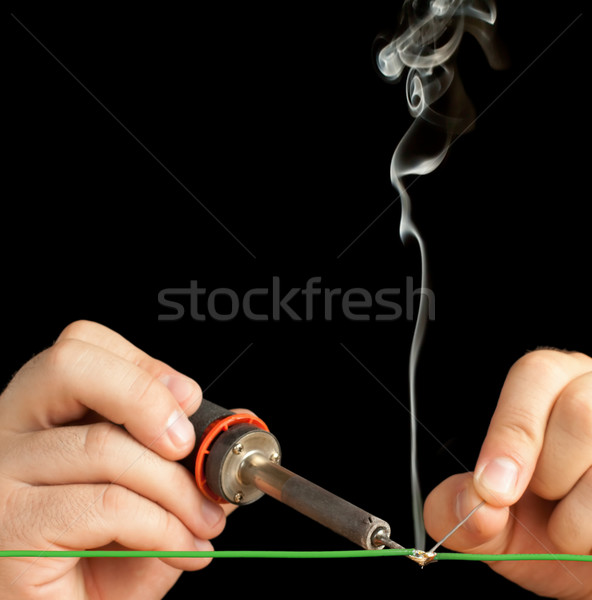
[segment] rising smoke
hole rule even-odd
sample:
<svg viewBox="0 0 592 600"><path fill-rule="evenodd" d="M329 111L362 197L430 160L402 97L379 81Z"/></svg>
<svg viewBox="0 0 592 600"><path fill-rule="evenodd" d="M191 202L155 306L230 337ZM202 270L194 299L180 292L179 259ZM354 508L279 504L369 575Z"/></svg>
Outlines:
<svg viewBox="0 0 592 600"><path fill-rule="evenodd" d="M402 178L412 175L420 176L431 172L441 164L455 138L473 128L477 114L466 93L458 74L456 59L464 33L468 32L478 41L491 67L497 69L505 67L505 58L495 37L496 7L492 0L404 0L398 32L378 53L377 62L379 70L388 81L399 82L407 70L406 89L408 107L414 121L397 146L392 158L390 169L391 182L401 198L402 210L399 232L403 243L413 240L419 245L422 273L421 288L428 288L428 273L425 245L411 215L411 201ZM424 339L428 316L425 298L421 296L409 359L409 386L411 425L411 482L415 548L424 549L426 535L423 519L423 502L418 475L416 374L418 357Z"/></svg>

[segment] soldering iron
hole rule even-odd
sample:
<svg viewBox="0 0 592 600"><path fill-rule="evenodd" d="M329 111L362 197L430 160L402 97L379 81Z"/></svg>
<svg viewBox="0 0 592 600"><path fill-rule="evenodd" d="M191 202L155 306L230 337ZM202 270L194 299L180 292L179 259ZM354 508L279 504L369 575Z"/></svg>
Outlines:
<svg viewBox="0 0 592 600"><path fill-rule="evenodd" d="M385 547L399 549L404 548L390 539L391 530L389 524L313 483L284 468L281 464L281 452L279 443L263 421L252 414L229 411L204 399L199 408L190 418L196 432L196 442L193 452L181 462L194 473L198 488L209 499L218 503L231 503L240 506L250 504L266 494L321 524L365 549L381 549Z"/></svg>

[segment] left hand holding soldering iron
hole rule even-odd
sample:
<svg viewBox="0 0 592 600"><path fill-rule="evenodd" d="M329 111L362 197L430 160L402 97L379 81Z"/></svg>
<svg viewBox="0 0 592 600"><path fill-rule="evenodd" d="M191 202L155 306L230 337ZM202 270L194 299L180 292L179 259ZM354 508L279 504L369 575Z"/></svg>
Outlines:
<svg viewBox="0 0 592 600"><path fill-rule="evenodd" d="M592 358L582 354L550 350L538 350L525 355L511 369L504 385L474 472L455 475L445 480L426 499L424 514L427 531L435 539L439 539L483 499L487 502L445 544L455 551L490 554L538 552L592 554ZM523 587L536 593L568 600L592 599L592 569L586 564L552 562L500 562L491 564L493 569Z"/></svg>
<svg viewBox="0 0 592 600"><path fill-rule="evenodd" d="M195 432L187 417L201 406L201 390L196 382L146 354L114 332L96 323L78 322L66 327L54 345L35 357L20 370L0 397L0 550L40 550L130 549L139 550L212 550L209 540L219 534L225 526L225 510L199 493L192 475L176 461L188 455L195 442ZM0 596L7 599L106 598L112 600L155 599L163 597L183 571L203 568L210 559L102 558L4 558L0 563Z"/></svg>

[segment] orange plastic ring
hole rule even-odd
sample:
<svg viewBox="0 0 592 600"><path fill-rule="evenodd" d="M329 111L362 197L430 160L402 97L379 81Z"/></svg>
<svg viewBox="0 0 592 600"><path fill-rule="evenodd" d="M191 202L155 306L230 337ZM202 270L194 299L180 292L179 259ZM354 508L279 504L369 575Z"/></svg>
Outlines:
<svg viewBox="0 0 592 600"><path fill-rule="evenodd" d="M259 418L253 415L244 413L237 413L221 419L210 424L203 436L196 456L195 469L195 477L198 488L207 498L217 503L228 503L225 499L213 493L207 485L205 473L205 460L210 451L212 445L217 436L234 425L244 423L250 424L269 432L267 425Z"/></svg>

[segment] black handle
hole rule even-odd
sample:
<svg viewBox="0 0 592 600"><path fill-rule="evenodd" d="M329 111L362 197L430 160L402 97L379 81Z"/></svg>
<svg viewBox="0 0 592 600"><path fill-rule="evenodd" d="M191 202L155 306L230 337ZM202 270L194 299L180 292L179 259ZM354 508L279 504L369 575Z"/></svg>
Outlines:
<svg viewBox="0 0 592 600"><path fill-rule="evenodd" d="M199 408L189 419L193 425L196 433L196 443L194 448L190 454L179 462L192 472L194 472L197 453L200 445L200 441L211 424L223 418L230 416L234 413L209 401L204 399Z"/></svg>

